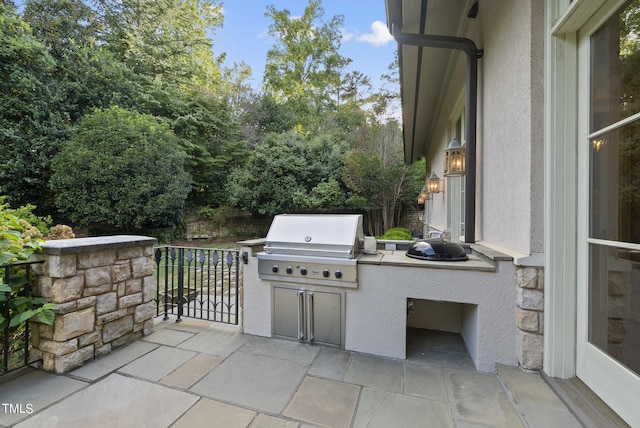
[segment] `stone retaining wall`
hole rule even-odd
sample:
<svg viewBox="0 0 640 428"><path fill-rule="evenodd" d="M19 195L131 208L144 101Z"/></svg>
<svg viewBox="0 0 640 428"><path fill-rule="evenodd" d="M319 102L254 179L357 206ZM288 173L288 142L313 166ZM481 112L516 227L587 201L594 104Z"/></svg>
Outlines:
<svg viewBox="0 0 640 428"><path fill-rule="evenodd" d="M516 322L518 327L517 350L518 361L523 368L533 370L541 370L543 365L543 344L544 296L544 271L542 267L530 267L518 266L516 270L516 277L518 288L516 315Z"/></svg>
<svg viewBox="0 0 640 428"><path fill-rule="evenodd" d="M36 268L39 276L34 294L45 297L58 306L59 311L52 326L32 322L32 359L42 358L44 370L65 373L120 346L152 332L155 307L153 300L155 296L153 252L154 238L124 235L105 237L72 239L46 242L41 253L33 256L46 262Z"/></svg>
<svg viewBox="0 0 640 428"><path fill-rule="evenodd" d="M271 217L263 217L246 215L238 216L226 217L224 221L218 222L211 220L192 220L187 223L184 238L190 240L235 237L260 236L265 236L272 221Z"/></svg>

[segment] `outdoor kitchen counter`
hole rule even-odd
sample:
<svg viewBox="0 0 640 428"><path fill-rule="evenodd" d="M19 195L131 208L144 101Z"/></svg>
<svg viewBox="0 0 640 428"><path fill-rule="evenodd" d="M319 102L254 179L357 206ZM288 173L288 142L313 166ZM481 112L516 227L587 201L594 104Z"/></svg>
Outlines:
<svg viewBox="0 0 640 428"><path fill-rule="evenodd" d="M437 269L468 270L483 271L496 271L497 265L493 260L474 254L468 254L469 260L465 261L428 261L412 258L407 256L405 250L379 250L376 254L359 256L358 260L358 264L365 265L384 265L406 267L411 267Z"/></svg>
<svg viewBox="0 0 640 428"><path fill-rule="evenodd" d="M419 299L436 303L444 301L448 308L455 304L456 310L445 314L445 322L455 321L476 367L479 371L494 372L496 364L515 365L517 361L515 340L517 326L514 317L514 303L517 299L517 289L514 285L515 266L511 257L478 244L466 245L470 260L455 262L424 261L407 257L406 250L395 248L379 248L375 254L362 254L357 257L358 288L297 285L301 290L312 288L316 291L336 292L344 295L344 346L346 350L401 359L406 358L407 301ZM262 251L263 240L243 241L242 255L245 262L243 269L243 328L246 333L268 337L274 335L274 289L283 285L275 281L261 280L258 275L258 262L256 254ZM386 247L391 243L377 243Z"/></svg>
<svg viewBox="0 0 640 428"><path fill-rule="evenodd" d="M432 311L420 315L426 320L425 324L446 327L433 329L460 332L477 370L493 372L496 364L516 364L514 305L518 288L514 286L515 268L512 258L480 245L473 244L468 249L469 260L452 262L425 261L408 257L404 249L378 249L376 254L360 255L358 259L358 289L347 291L346 300L346 332L345 349L354 351L396 358L406 358L406 338L408 301L426 301ZM434 310L441 302L448 309Z"/></svg>

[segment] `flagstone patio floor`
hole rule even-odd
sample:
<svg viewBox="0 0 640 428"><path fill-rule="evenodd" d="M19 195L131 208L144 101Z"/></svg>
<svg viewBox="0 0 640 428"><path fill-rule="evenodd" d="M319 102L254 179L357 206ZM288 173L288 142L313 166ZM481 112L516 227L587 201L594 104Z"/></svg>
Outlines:
<svg viewBox="0 0 640 428"><path fill-rule="evenodd" d="M333 348L243 334L239 327L186 319L181 322L158 321L154 333L64 375L56 375L32 369L0 384L0 426L85 428L106 427L246 427L257 428L280 427L510 427L580 427L579 423L538 374L524 372L517 367L499 366L496 374L477 372L462 350L435 348L413 352L405 361L350 352Z"/></svg>

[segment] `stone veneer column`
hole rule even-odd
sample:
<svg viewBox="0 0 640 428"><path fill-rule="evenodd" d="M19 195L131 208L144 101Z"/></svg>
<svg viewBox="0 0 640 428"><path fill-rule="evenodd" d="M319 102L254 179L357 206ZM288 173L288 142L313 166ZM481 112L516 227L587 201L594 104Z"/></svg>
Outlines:
<svg viewBox="0 0 640 428"><path fill-rule="evenodd" d="M544 274L542 267L528 267L518 266L516 270L516 280L518 287L516 314L516 320L518 328L517 346L517 359L522 368L533 370L541 370L543 363L543 342Z"/></svg>
<svg viewBox="0 0 640 428"><path fill-rule="evenodd" d="M120 346L152 332L155 309L154 300L155 294L154 279L153 246L157 240L148 237L123 235L117 236L46 241L41 252L33 256L46 262L37 267L38 281L34 294L45 297L58 306L59 311L52 326L32 322L32 358L42 358L44 370L65 373Z"/></svg>

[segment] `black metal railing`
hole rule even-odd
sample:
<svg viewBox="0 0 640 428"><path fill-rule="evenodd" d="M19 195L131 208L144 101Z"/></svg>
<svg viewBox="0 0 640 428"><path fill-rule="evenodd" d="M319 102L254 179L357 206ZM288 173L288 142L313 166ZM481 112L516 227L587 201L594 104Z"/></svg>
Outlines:
<svg viewBox="0 0 640 428"><path fill-rule="evenodd" d="M238 320L240 263L238 250L162 246L155 249L155 277L157 316L164 315L164 319L168 319L170 314L177 315L176 322L185 317L203 319L222 323L238 325Z"/></svg>
<svg viewBox="0 0 640 428"><path fill-rule="evenodd" d="M31 297L32 283L32 266L45 261L36 261L34 262L23 262L4 265L0 265L2 272L4 284L11 288L10 292L0 292L0 313L3 319L0 330L0 342L2 346L2 351L0 364L3 375L41 360L30 361L30 334L29 321L26 320L14 326L10 325L11 318L20 310L19 306L26 305L25 298Z"/></svg>

